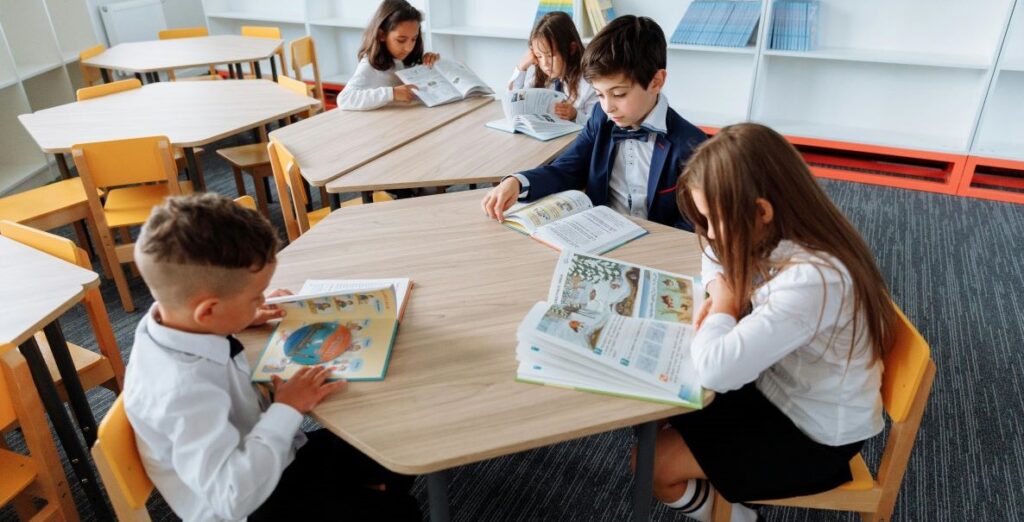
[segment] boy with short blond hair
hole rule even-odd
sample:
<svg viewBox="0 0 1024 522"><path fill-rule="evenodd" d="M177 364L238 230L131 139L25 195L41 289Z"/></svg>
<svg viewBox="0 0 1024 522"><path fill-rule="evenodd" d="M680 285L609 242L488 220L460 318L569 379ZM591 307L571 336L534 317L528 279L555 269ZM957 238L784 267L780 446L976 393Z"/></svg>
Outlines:
<svg viewBox="0 0 1024 522"><path fill-rule="evenodd" d="M264 293L274 273L279 242L271 224L259 214L214 193L171 198L153 210L135 245L135 261L156 302L139 324L126 374L124 402L147 474L175 513L186 520L264 520L334 518L342 515L355 520L397 519L420 520L419 506L407 493L412 479L392 474L323 429L305 434L299 429L305 414L332 392L343 390L345 382L326 383L328 372L320 367L305 368L289 381L274 380L274 401L270 404L250 383L250 370L241 343L230 334L281 316L283 311L264 305Z"/></svg>

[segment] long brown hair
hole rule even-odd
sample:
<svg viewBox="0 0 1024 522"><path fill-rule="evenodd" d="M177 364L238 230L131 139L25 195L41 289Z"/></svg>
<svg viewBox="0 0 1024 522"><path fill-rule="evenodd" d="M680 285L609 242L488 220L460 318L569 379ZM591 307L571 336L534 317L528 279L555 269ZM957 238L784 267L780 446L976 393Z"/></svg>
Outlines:
<svg viewBox="0 0 1024 522"><path fill-rule="evenodd" d="M578 95L578 88L579 82L582 77L582 57L584 46L572 18L566 12L554 11L545 15L537 22L530 35L529 41L531 45L534 40L544 40L552 52L560 56L564 68L561 80L570 101L575 101ZM549 79L539 66L535 66L535 76L534 87L546 87Z"/></svg>
<svg viewBox="0 0 1024 522"><path fill-rule="evenodd" d="M745 123L725 127L714 137L700 145L689 160L677 192L677 202L681 211L690 219L702 241L708 243L736 293L738 310L744 310L757 287L770 279L773 272L787 267L792 260L770 260L769 255L781 239L789 240L809 250L827 253L846 268L853 282L853 337L850 348L850 357L863 329L858 327L859 320L864 319L875 358L883 355L893 340L897 318L887 287L867 244L857 230L831 201L816 181L797 150L778 133L763 125ZM757 198L763 198L771 204L773 217L766 226L757 217ZM697 210L691 193L695 189L702 190L708 202L708 219ZM708 220L715 224L714 239L708 238Z"/></svg>
<svg viewBox="0 0 1024 522"><path fill-rule="evenodd" d="M357 56L360 60L365 56L373 68L380 71L386 71L394 67L394 58L388 50L386 43L382 40L401 23L409 21L422 22L422 14L414 7L405 0L384 0L379 7L364 32L362 44ZM419 34L413 50L403 61L406 67L421 63L424 51L422 34Z"/></svg>

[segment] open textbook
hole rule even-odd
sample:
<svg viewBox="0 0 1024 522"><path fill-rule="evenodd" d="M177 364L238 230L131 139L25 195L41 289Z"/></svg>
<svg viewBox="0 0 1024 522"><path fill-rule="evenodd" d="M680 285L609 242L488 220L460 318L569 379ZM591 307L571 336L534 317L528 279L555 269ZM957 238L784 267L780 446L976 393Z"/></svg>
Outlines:
<svg viewBox="0 0 1024 522"><path fill-rule="evenodd" d="M570 190L553 194L528 204L517 204L505 212L504 225L559 250L571 249L576 251L599 254L607 252L646 234L646 230L629 219L606 206L594 206L585 193L575 190Z"/></svg>
<svg viewBox="0 0 1024 522"><path fill-rule="evenodd" d="M694 334L694 316L702 298L703 290L696 279L610 259L564 251L558 261L547 301L536 303L517 329L517 380L697 408L704 405L705 393L697 382L689 350Z"/></svg>
<svg viewBox="0 0 1024 522"><path fill-rule="evenodd" d="M285 308L286 313L269 339L254 368L252 378L253 382L269 382L274 374L286 380L305 366L324 366L331 369L329 380L382 380L386 374L401 314L405 304L398 296L395 285L387 284L369 288L367 284L345 281L308 281L303 290L336 289L312 294L304 294L268 299L269 303ZM405 284L404 299L408 299L409 284Z"/></svg>
<svg viewBox="0 0 1024 522"><path fill-rule="evenodd" d="M431 107L467 98L476 95L486 95L495 93L490 87L472 71L463 64L452 60L440 59L431 67L420 65L396 71L396 75L406 84L412 84L416 86L415 92L417 96L427 107Z"/></svg>
<svg viewBox="0 0 1024 522"><path fill-rule="evenodd" d="M574 122L561 119L553 113L554 104L569 100L565 94L552 89L536 88L526 88L507 92L502 97L502 106L505 118L486 123L487 127L513 133L518 131L541 141L545 141L581 130L582 126Z"/></svg>

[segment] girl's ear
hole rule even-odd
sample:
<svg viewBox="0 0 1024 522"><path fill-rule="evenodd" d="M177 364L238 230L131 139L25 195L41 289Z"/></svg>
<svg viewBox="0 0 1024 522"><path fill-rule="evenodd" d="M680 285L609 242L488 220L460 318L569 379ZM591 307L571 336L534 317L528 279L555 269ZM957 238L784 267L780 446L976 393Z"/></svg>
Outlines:
<svg viewBox="0 0 1024 522"><path fill-rule="evenodd" d="M382 29L378 29L377 34L377 38L379 42L384 42L385 40L385 34L383 30Z"/></svg>
<svg viewBox="0 0 1024 522"><path fill-rule="evenodd" d="M757 198L755 201L758 207L758 215L760 223L767 225L773 220L774 214L774 210L772 205L766 198Z"/></svg>
<svg viewBox="0 0 1024 522"><path fill-rule="evenodd" d="M570 55L576 55L580 50L578 45L577 42L571 42L570 45L569 49Z"/></svg>

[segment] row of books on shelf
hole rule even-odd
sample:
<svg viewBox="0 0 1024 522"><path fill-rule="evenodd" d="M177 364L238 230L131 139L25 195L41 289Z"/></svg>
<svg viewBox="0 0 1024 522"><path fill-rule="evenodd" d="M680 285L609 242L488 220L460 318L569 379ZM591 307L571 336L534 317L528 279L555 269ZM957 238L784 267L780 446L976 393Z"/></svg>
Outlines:
<svg viewBox="0 0 1024 522"><path fill-rule="evenodd" d="M731 0L695 0L688 8L671 37L671 43L676 44L739 47L743 47L753 44L756 38L756 31L761 13L761 1Z"/></svg>
<svg viewBox="0 0 1024 522"><path fill-rule="evenodd" d="M816 0L777 0L773 6L773 10L770 43L770 48L778 50L809 51L816 48L817 24L820 2Z"/></svg>

